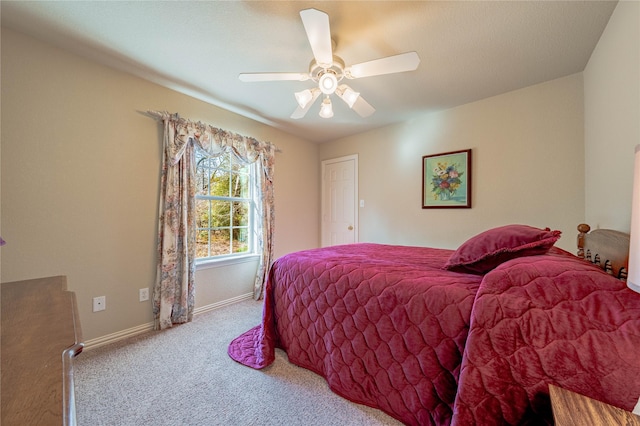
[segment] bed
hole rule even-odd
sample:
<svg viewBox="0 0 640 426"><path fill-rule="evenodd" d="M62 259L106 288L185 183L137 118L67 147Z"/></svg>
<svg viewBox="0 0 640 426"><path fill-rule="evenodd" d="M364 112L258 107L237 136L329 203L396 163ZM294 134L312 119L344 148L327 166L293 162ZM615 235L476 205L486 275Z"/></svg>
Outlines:
<svg viewBox="0 0 640 426"><path fill-rule="evenodd" d="M548 387L550 383L630 411L640 396L640 301L640 295L625 287L628 235L604 230L591 231L587 225L579 225L578 256L554 246L561 232L521 225L509 225L488 230L471 238L455 250L362 243L308 250L286 255L273 262L266 284L262 323L231 341L228 352L232 359L257 370L273 363L275 347L286 351L289 361L323 376L332 390L351 401L377 408L408 425L553 424Z"/></svg>

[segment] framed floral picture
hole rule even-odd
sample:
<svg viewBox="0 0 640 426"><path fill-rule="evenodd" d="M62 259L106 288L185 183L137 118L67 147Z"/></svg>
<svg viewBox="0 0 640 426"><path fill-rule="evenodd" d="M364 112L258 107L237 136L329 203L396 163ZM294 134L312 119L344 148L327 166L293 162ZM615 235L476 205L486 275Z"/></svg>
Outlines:
<svg viewBox="0 0 640 426"><path fill-rule="evenodd" d="M423 182L422 187L422 208L471 208L471 149L431 155L426 155L422 157Z"/></svg>

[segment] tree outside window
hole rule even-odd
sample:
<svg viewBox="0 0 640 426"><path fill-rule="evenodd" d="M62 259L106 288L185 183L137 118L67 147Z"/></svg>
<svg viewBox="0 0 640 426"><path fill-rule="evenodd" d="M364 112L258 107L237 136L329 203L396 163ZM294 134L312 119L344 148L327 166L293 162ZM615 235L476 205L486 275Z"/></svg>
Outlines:
<svg viewBox="0 0 640 426"><path fill-rule="evenodd" d="M197 179L196 208L196 225L197 229L196 244L196 259L201 259L248 254L254 252L252 239L254 222L252 216L254 202L252 193L255 165L242 165L231 153L225 153L217 157L209 157L202 151L196 149L196 173Z"/></svg>

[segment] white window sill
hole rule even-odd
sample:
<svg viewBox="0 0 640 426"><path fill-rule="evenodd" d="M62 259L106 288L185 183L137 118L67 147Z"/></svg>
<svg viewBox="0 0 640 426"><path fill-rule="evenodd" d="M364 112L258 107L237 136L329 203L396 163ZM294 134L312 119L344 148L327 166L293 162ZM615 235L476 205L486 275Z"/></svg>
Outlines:
<svg viewBox="0 0 640 426"><path fill-rule="evenodd" d="M220 267L250 262L259 261L260 255L258 254L249 254L251 255L235 256L216 259L211 259L199 261L196 261L196 270L201 270Z"/></svg>

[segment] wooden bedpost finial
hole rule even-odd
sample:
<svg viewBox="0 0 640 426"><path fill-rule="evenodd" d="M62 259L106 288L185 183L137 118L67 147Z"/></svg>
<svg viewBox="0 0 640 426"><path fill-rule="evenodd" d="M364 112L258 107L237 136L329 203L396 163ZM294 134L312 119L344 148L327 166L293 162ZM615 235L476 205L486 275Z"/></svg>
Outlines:
<svg viewBox="0 0 640 426"><path fill-rule="evenodd" d="M589 232L590 230L590 226L587 224L582 223L584 224L578 224L577 230L581 233L585 233L585 234Z"/></svg>
<svg viewBox="0 0 640 426"><path fill-rule="evenodd" d="M590 226L587 224L579 224L577 228L578 229L579 233L577 237L577 243L578 251L577 253L578 257L583 258L583 260L585 256L584 253L584 237L590 230Z"/></svg>

